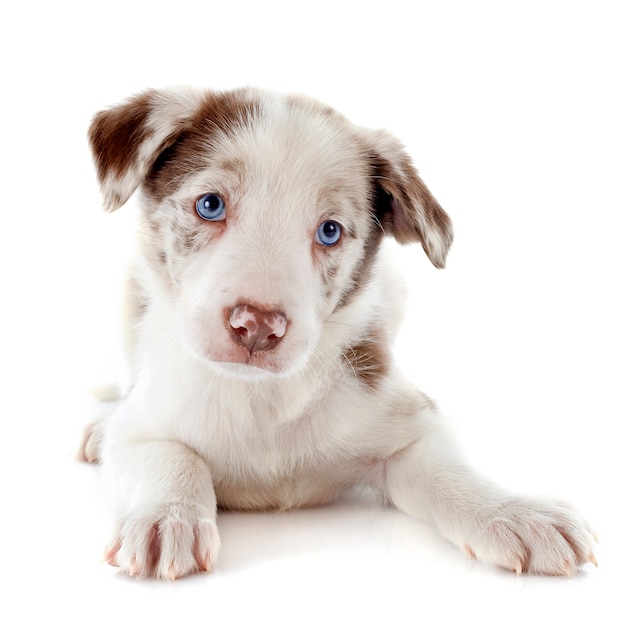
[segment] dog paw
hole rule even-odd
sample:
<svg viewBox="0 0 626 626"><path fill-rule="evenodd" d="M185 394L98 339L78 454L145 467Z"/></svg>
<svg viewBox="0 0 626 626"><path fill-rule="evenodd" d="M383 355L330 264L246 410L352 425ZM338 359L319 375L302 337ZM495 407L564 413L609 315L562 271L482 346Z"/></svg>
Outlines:
<svg viewBox="0 0 626 626"><path fill-rule="evenodd" d="M204 515L194 507L181 504L171 504L147 513L130 516L117 524L114 535L104 556L104 561L119 568L132 576L140 576L174 580L195 572L210 572L216 561L220 545L218 530L214 522L209 515Z"/></svg>
<svg viewBox="0 0 626 626"><path fill-rule="evenodd" d="M523 572L539 574L572 576L586 561L598 566L593 551L593 539L597 540L593 532L576 511L563 503L517 498L503 502L482 519L461 546L469 557L494 563L519 575Z"/></svg>
<svg viewBox="0 0 626 626"><path fill-rule="evenodd" d="M75 456L78 461L90 463L98 463L100 460L100 452L104 435L103 430L103 425L100 421L96 421L88 425L84 430L80 443L76 452Z"/></svg>

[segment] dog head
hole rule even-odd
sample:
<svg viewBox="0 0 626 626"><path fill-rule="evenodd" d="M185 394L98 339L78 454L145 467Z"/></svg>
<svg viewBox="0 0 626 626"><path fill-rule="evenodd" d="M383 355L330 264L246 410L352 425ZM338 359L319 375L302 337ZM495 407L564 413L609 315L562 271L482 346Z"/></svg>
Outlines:
<svg viewBox="0 0 626 626"><path fill-rule="evenodd" d="M171 304L180 323L181 336L194 354L224 371L285 374L301 369L312 356L327 323L337 312L353 306L369 280L383 234L391 235L401 243L420 242L433 265L443 268L452 237L451 221L419 177L399 142L385 131L370 131L354 126L336 111L309 98L275 95L249 89L222 93L173 90L148 91L95 116L88 134L107 210L112 211L123 205L137 188L141 189L142 252L151 275L151 296Z"/></svg>

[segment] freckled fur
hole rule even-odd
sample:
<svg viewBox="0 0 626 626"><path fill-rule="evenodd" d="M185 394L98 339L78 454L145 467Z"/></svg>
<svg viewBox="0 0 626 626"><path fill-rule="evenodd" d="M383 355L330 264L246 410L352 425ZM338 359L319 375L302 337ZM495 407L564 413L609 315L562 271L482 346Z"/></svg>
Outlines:
<svg viewBox="0 0 626 626"><path fill-rule="evenodd" d="M380 382L388 375L391 358L390 350L384 337L377 336L379 334L375 332L370 336L363 338L361 342L348 348L344 354L345 357L356 376L362 382L370 389L375 390Z"/></svg>
<svg viewBox="0 0 626 626"><path fill-rule="evenodd" d="M222 93L188 90L148 91L95 116L89 134L106 207L115 211L138 189L141 197L140 232L137 260L131 272L129 316L132 386L111 413L87 428L79 457L100 463L118 515L104 559L131 574L173 579L197 571L211 571L221 546L215 516L219 508L264 510L296 508L328 501L348 486L368 486L406 513L429 520L464 552L514 571L569 574L592 557L588 528L577 513L562 503L513 495L473 472L462 459L434 403L398 373L389 350L401 316L404 291L386 253L385 234L402 243L419 242L435 267L443 267L452 238L451 221L420 178L401 144L388 133L356 127L328 106L302 96L284 96L248 89ZM240 327L236 311L281 312L280 340L259 351L236 340ZM206 222L195 215L195 199L208 192L222 195L227 208L224 221ZM327 249L314 240L319 224L331 218L343 226L339 244Z"/></svg>

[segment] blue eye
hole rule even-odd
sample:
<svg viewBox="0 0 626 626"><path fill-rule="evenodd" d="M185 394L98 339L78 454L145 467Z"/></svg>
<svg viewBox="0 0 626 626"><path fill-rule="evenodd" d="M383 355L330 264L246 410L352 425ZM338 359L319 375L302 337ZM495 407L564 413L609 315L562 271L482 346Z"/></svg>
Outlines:
<svg viewBox="0 0 626 626"><path fill-rule="evenodd" d="M342 232L342 228L340 224L331 220L323 221L318 228L316 235L316 241L324 246L329 247L336 245L340 240Z"/></svg>
<svg viewBox="0 0 626 626"><path fill-rule="evenodd" d="M226 213L226 208L225 203L222 197L213 193L209 193L202 196L196 200L196 210L198 214L202 219L210 221L220 221L225 219Z"/></svg>

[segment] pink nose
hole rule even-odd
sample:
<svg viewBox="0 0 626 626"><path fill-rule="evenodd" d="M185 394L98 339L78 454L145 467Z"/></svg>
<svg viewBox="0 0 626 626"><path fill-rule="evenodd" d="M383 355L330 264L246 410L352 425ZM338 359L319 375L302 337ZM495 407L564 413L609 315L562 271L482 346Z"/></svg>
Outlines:
<svg viewBox="0 0 626 626"><path fill-rule="evenodd" d="M271 350L279 343L286 333L287 327L287 318L281 311L263 311L251 305L241 304L233 308L230 317L231 332L236 340L248 349L251 353L260 351Z"/></svg>

